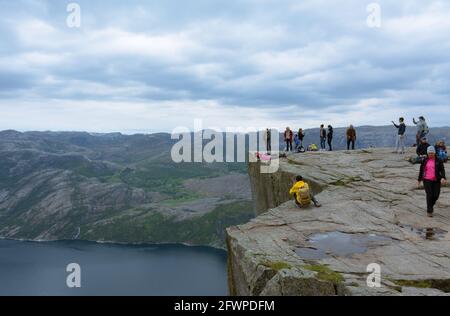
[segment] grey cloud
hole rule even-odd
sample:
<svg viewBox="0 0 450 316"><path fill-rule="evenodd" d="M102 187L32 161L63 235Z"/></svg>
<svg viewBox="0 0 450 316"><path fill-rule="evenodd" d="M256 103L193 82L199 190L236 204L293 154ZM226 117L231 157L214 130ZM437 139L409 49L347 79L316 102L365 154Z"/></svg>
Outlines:
<svg viewBox="0 0 450 316"><path fill-rule="evenodd" d="M356 0L331 2L322 0L308 1L204 0L181 2L177 0L156 1L120 0L105 1L79 0L82 9L83 26L81 30L68 29L65 25L65 2L22 0L18 1L0 1L0 38L5 45L0 46L0 60L26 53L51 53L65 56L62 62L27 66L11 70L0 63L0 98L24 98L28 92L41 99L82 100L162 101L209 100L227 106L255 107L269 110L289 106L305 111L311 108L318 109L323 113L340 108L342 113L349 113L356 104L367 99L380 99L401 111L411 106L445 105L448 101L450 80L447 39L450 26L436 25L440 34L431 29L421 32L415 37L408 34L408 25L394 24L405 29L406 34L389 28L391 24L387 23L380 29L369 29L366 25L366 4ZM111 29L137 35L163 36L182 33L188 41L187 51L167 51L174 54L173 61L162 53L154 55L150 52L129 50L115 51L116 46L92 47L98 44L89 37L94 32ZM434 12L450 12L450 5L442 1L417 1L409 1L409 11L400 2L380 1L384 20L393 21L408 15L412 16ZM39 34L44 44L22 43L15 33L21 22L32 19L43 21L53 28L55 34ZM150 40L142 45L152 47ZM47 35L51 44L46 48Z"/></svg>

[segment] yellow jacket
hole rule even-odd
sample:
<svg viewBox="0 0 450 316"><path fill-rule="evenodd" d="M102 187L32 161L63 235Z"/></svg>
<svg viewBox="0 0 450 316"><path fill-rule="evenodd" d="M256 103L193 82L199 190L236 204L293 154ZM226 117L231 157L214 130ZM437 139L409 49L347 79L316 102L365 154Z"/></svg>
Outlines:
<svg viewBox="0 0 450 316"><path fill-rule="evenodd" d="M308 189L309 189L309 185L307 183L303 181L298 181L300 182L295 183L290 190L290 195L293 195L299 191L299 189L306 187Z"/></svg>

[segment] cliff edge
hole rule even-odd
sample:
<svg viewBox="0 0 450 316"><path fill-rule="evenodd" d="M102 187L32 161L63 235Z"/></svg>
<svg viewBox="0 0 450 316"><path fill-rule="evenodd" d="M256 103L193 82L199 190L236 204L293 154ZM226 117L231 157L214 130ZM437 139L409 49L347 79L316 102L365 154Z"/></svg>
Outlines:
<svg viewBox="0 0 450 316"><path fill-rule="evenodd" d="M227 244L229 252L229 286L231 295L447 295L450 289L450 188L442 188L441 198L436 208L434 218L426 218L425 193L416 186L419 165L413 166L402 156L391 153L389 149L371 149L351 152L322 152L289 155L279 161L280 167L278 172L273 174L260 174L260 163L250 163L249 170L255 207L259 216L247 224L227 229ZM311 184L316 196L323 206L319 208L298 209L289 197L288 191L298 173ZM381 269L379 286L371 274L378 265Z"/></svg>

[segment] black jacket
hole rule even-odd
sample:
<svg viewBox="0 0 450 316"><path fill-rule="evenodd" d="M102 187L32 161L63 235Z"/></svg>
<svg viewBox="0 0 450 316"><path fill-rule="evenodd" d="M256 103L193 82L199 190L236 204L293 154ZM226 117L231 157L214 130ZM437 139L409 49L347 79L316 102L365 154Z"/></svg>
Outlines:
<svg viewBox="0 0 450 316"><path fill-rule="evenodd" d="M420 143L416 150L416 152L418 156L422 156L427 155L427 150L430 146L430 144L426 143L425 144L421 143Z"/></svg>
<svg viewBox="0 0 450 316"><path fill-rule="evenodd" d="M299 130L298 136L301 141L303 141L304 137L305 137L305 133L302 131L301 133Z"/></svg>
<svg viewBox="0 0 450 316"><path fill-rule="evenodd" d="M435 160L436 162L436 169L435 167L436 173L436 177L439 182L443 179L447 179L446 178L444 163L440 160L436 158ZM424 179L425 167L429 159L430 158L428 158L424 160L421 165L419 174L418 181L423 181Z"/></svg>
<svg viewBox="0 0 450 316"><path fill-rule="evenodd" d="M404 135L406 131L406 124L404 123L400 123L400 125L398 125L394 123L394 125L398 130L398 135Z"/></svg>
<svg viewBox="0 0 450 316"><path fill-rule="evenodd" d="M333 132L334 134L333 128L328 128L327 138L330 140L334 139L333 138Z"/></svg>

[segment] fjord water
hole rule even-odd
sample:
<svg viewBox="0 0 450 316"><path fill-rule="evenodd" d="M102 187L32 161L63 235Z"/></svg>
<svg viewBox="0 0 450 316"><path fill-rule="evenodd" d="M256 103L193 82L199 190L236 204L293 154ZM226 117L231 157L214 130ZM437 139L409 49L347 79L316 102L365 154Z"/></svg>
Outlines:
<svg viewBox="0 0 450 316"><path fill-rule="evenodd" d="M62 295L66 296L89 295L162 295L188 296L227 295L226 253L220 250L204 247L190 247L178 245L141 245L137 246L101 244L77 241L68 241L40 243L0 240L0 295ZM81 268L81 289L71 289L66 286L67 275L66 268L69 263L78 263Z"/></svg>

